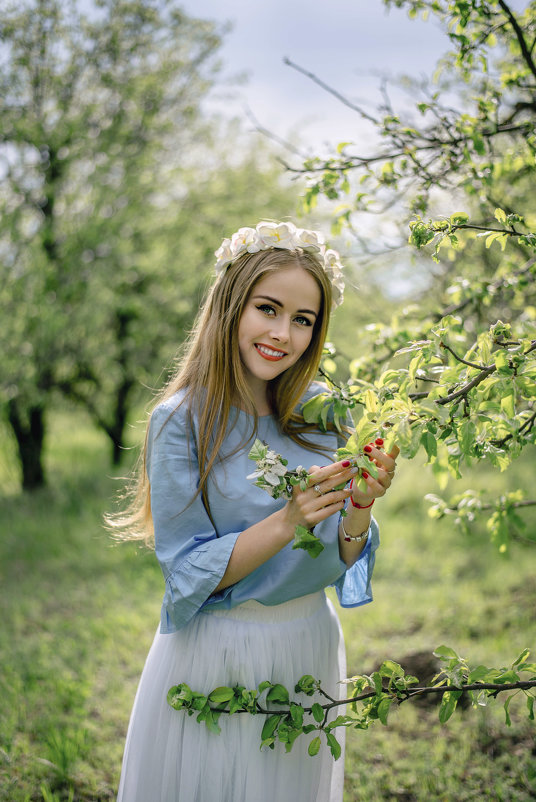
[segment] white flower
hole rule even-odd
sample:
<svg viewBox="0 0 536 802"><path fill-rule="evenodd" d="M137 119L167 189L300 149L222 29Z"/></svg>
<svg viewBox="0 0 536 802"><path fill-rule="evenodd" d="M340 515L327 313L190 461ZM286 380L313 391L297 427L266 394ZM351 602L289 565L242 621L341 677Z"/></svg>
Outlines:
<svg viewBox="0 0 536 802"><path fill-rule="evenodd" d="M232 235L231 242L231 249L234 255L234 258L236 258L246 251L253 252L249 250L249 246L255 244L257 237L255 229L245 227L240 229L236 233Z"/></svg>
<svg viewBox="0 0 536 802"><path fill-rule="evenodd" d="M296 244L304 250L319 251L324 244L324 238L321 232L303 229L296 229Z"/></svg>
<svg viewBox="0 0 536 802"><path fill-rule="evenodd" d="M271 471L268 471L264 473L264 480L269 484L274 486L278 486L280 482L280 478L279 477L276 473Z"/></svg>
<svg viewBox="0 0 536 802"><path fill-rule="evenodd" d="M223 271L233 260L235 258L231 249L231 239L225 239L219 249L215 253L217 260L215 268L217 274Z"/></svg>
<svg viewBox="0 0 536 802"><path fill-rule="evenodd" d="M295 227L290 223L270 223L264 222L257 225L257 231L261 242L264 248L274 247L284 249L292 249L295 247L294 242Z"/></svg>
<svg viewBox="0 0 536 802"><path fill-rule="evenodd" d="M304 229L297 229L293 223L287 222L280 223L263 221L257 225L255 229L247 227L240 228L230 239L225 239L220 247L215 253L217 260L215 268L217 275L221 274L229 264L247 252L254 253L272 248L292 250L299 248L305 251L318 253L326 274L332 285L333 306L335 307L342 303L344 288L344 283L342 266L338 252L332 249L326 249L323 236L320 232Z"/></svg>

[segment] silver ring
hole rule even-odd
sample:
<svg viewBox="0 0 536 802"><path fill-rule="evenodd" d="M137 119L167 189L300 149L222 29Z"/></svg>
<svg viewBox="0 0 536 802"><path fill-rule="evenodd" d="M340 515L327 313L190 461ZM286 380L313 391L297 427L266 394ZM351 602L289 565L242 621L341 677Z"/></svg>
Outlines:
<svg viewBox="0 0 536 802"><path fill-rule="evenodd" d="M320 488L319 484L315 484L313 488L313 489L317 494L319 496L323 495L323 494Z"/></svg>

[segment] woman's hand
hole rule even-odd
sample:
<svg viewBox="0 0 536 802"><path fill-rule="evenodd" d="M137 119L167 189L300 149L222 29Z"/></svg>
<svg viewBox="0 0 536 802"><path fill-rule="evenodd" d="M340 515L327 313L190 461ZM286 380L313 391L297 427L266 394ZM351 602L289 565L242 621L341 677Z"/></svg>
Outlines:
<svg viewBox="0 0 536 802"><path fill-rule="evenodd" d="M383 445L383 441L380 437L373 443L371 443L364 447L364 453L375 463L379 470L377 480L365 472L361 473L367 485L366 492L359 490L353 482L351 494L355 503L363 507L368 505L377 498L383 497L390 486L396 470L396 459L400 452L400 450L395 444L387 455L382 449Z"/></svg>
<svg viewBox="0 0 536 802"><path fill-rule="evenodd" d="M284 511L287 522L293 527L300 525L310 529L333 514L338 513L343 509L345 502L351 494L350 488L345 486L357 474L358 469L353 467L350 460L344 460L327 466L321 467L314 465L309 468L309 487L303 491L297 485L294 489L292 499L288 501Z"/></svg>

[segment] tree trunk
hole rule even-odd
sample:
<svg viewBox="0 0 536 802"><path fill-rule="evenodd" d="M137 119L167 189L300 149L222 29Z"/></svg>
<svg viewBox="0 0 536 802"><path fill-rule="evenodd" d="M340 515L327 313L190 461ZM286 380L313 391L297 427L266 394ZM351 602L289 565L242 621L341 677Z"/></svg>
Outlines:
<svg viewBox="0 0 536 802"><path fill-rule="evenodd" d="M44 486L46 482L43 466L43 446L45 430L45 416L44 409L41 405L31 406L23 412L18 406L17 401L13 399L8 403L8 419L16 438L18 446L18 454L22 470L22 486L24 490L32 490Z"/></svg>
<svg viewBox="0 0 536 802"><path fill-rule="evenodd" d="M124 443L124 432L127 420L129 409L129 397L134 383L130 378L125 376L117 390L114 414L114 421L110 431L110 436L112 440L112 462L114 466L120 465L122 461L126 451Z"/></svg>

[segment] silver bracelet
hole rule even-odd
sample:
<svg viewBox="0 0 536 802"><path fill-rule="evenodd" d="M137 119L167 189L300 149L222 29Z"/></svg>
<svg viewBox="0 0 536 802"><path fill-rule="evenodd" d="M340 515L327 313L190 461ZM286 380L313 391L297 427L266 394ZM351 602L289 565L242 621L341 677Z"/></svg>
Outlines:
<svg viewBox="0 0 536 802"><path fill-rule="evenodd" d="M345 518L341 517L340 521L345 542L350 542L359 543L365 540L368 536L369 527L361 534L356 536L352 536L347 533L344 526L344 519Z"/></svg>

